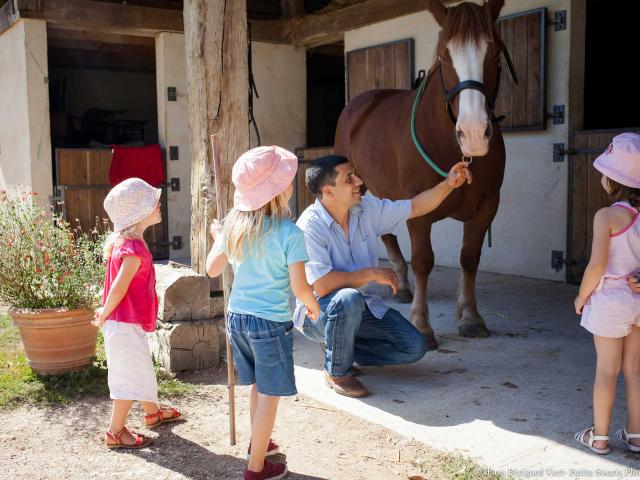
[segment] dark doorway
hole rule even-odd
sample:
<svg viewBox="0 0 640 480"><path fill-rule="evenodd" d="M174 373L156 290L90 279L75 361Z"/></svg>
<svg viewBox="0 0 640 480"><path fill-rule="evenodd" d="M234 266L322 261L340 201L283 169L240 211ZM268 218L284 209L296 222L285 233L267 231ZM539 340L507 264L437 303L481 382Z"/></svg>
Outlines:
<svg viewBox="0 0 640 480"><path fill-rule="evenodd" d="M344 45L340 43L313 48L307 51L307 147L333 146L335 131L338 119L345 103L345 80L344 57Z"/></svg>
<svg viewBox="0 0 640 480"><path fill-rule="evenodd" d="M584 121L584 129L598 129L626 128L640 125L640 120L637 109L640 104L640 89L634 87L637 52L637 22L640 17L640 2L612 2L608 0L587 0L585 56Z"/></svg>

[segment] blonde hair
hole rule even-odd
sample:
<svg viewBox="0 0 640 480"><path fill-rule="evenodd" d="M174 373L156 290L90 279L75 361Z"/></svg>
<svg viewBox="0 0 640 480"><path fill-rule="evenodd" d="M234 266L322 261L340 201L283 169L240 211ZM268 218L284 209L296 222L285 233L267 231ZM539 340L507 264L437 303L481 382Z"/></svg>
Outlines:
<svg viewBox="0 0 640 480"><path fill-rule="evenodd" d="M291 213L284 191L282 193L270 200L265 206L253 211L242 211L232 208L223 221L223 234L225 241L225 249L229 258L239 261L243 259L246 253L245 246L249 247L250 252L259 252L264 253L264 241L266 236L273 227L277 228L281 220L289 217ZM269 223L265 230L265 217L269 217Z"/></svg>
<svg viewBox="0 0 640 480"><path fill-rule="evenodd" d="M143 240L135 231L137 224L135 224L126 228L121 231L116 232L112 232L105 240L103 248L103 254L104 260L108 260L111 256L114 247L117 244L124 242L125 239L138 239Z"/></svg>

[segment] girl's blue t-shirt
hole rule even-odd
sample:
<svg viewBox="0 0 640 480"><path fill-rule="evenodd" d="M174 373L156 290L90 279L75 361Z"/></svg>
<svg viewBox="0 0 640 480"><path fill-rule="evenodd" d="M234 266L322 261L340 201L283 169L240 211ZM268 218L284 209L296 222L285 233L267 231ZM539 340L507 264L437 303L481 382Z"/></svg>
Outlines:
<svg viewBox="0 0 640 480"><path fill-rule="evenodd" d="M291 321L292 315L289 305L290 287L290 280L288 266L295 263L309 261L303 233L295 224L288 220L281 220L271 227L265 222L268 231L264 238L264 248L244 248L244 258L240 261L228 258L235 274L228 306L228 310L234 313L251 315L272 321L282 322ZM224 251L224 241L222 237L213 248L219 251Z"/></svg>

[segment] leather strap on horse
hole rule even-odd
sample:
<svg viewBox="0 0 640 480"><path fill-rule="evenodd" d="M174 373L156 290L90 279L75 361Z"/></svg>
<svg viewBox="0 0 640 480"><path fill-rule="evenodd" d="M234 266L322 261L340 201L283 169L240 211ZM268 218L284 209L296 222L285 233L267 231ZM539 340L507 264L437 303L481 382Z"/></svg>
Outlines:
<svg viewBox="0 0 640 480"><path fill-rule="evenodd" d="M411 135L415 146L422 157L433 170L441 176L446 178L449 175L434 163L424 150L417 136L415 128L415 120L417 109L427 84L433 75L434 71L432 68L421 83L418 89L411 113L411 120L410 124L411 130Z"/></svg>
<svg viewBox="0 0 640 480"><path fill-rule="evenodd" d="M497 67L497 80L493 93L490 97L483 83L472 80L467 80L459 83L451 90L447 90L442 75L442 67L440 61L429 70L429 72L421 82L416 95L412 109L410 126L412 139L416 148L428 165L437 173L441 176L446 178L448 174L434 163L424 150L417 136L415 127L416 113L425 89L436 70L440 70L440 76L444 92L447 112L454 124L458 121L453 112L450 104L456 96L465 89L471 89L479 91L484 95L491 117L491 123L497 123L505 117L496 118L494 113L495 101L497 97L500 83L501 71L501 65L499 61ZM501 39L500 42L500 52L505 58L511 75L516 85L518 82L517 76L507 49Z"/></svg>

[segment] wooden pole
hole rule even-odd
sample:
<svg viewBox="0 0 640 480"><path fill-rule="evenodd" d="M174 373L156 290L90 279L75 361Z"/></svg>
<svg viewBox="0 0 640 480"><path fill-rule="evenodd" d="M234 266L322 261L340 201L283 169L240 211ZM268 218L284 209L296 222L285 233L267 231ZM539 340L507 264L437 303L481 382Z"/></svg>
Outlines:
<svg viewBox="0 0 640 480"><path fill-rule="evenodd" d="M246 0L185 0L183 10L187 75L187 92L177 92L178 96L187 95L189 103L189 125L192 157L191 180L192 205L191 224L191 267L202 274L206 273L206 257L211 246L209 227L212 219L223 215L232 202L231 168L236 159L249 148L248 79L248 54ZM208 147L211 134L219 134L224 143L223 148L213 148L219 159L219 167L214 176L214 151ZM233 391L230 387L231 445L235 444ZM233 385L233 369L231 356L228 349L229 383ZM223 275L223 290L227 301L229 275ZM217 190L214 182L219 182Z"/></svg>
<svg viewBox="0 0 640 480"><path fill-rule="evenodd" d="M236 443L235 404L235 378L233 354L229 337L225 334L227 362L228 386L229 410L230 434L230 443L233 447ZM212 134L211 138L216 196L217 218L221 223L227 213L222 204L221 199L222 185L220 157L220 143L218 134ZM225 332L229 331L227 321L227 307L232 281L232 274L229 265L223 270L223 289L225 304Z"/></svg>

